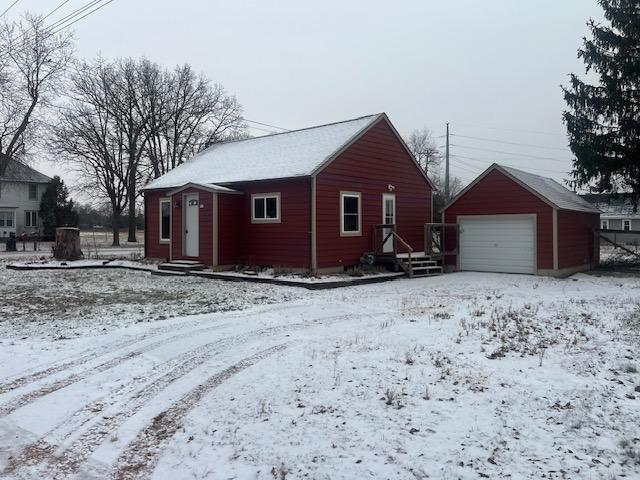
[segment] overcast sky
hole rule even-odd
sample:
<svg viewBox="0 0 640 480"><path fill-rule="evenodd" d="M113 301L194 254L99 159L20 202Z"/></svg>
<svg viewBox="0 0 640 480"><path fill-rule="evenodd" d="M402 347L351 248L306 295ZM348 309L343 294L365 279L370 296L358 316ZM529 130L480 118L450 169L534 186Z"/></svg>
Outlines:
<svg viewBox="0 0 640 480"><path fill-rule="evenodd" d="M571 165L561 113L565 107L560 86L571 72L583 73L585 67L576 57L589 18L602 18L596 0L462 0L454 1L416 0L395 2L372 0L277 1L155 0L117 0L74 25L79 57L143 56L169 66L187 62L238 97L247 119L290 129L300 128L385 111L402 134L423 126L430 128L440 145L444 145L445 122L451 122L451 133L493 141L452 136L452 173L468 181L494 161L563 179ZM47 13L63 0L22 0L6 15L13 19L26 10ZM51 18L52 22L84 4L89 0L71 0ZM48 175L56 171L52 165L38 161L38 167ZM536 148L499 142L523 143L549 148ZM254 128L254 136L266 133Z"/></svg>

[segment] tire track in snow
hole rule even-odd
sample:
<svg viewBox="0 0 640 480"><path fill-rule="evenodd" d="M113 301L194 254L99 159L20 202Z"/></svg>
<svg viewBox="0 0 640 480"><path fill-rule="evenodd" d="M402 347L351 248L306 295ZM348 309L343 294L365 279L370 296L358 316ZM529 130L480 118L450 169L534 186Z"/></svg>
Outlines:
<svg viewBox="0 0 640 480"><path fill-rule="evenodd" d="M202 398L231 377L270 356L285 349L288 344L281 344L262 351L244 359L211 376L203 383L194 388L169 407L153 418L152 422L134 439L120 456L110 476L114 479L124 480L148 478L151 474L159 459L159 455L162 450L182 425L186 416Z"/></svg>
<svg viewBox="0 0 640 480"><path fill-rule="evenodd" d="M195 320L183 325L169 325L155 329L141 335L126 339L122 339L111 342L96 348L86 350L80 353L79 356L73 356L56 364L47 367L43 369L28 373L16 378L0 383L0 394L4 394L13 390L36 382L42 379L65 370L76 367L118 350L161 336L173 331L177 328L190 328L199 325L202 321ZM236 313L220 320L232 318L244 318L268 313L274 310L280 310L300 308L300 305L284 306L281 305L263 309L257 312L247 313ZM201 329L197 329L192 332L199 333ZM168 341L173 341L173 338Z"/></svg>
<svg viewBox="0 0 640 480"><path fill-rule="evenodd" d="M233 325L233 322L219 323L205 327L191 330L162 339L144 346L139 349L111 359L95 366L87 366L84 370L69 375L63 378L44 385L37 389L17 396L5 403L0 405L0 417L5 416L37 400L42 397L89 377L97 373L100 373L115 367L125 362L170 343L187 338L196 336ZM257 312L253 315L258 315L266 312Z"/></svg>
<svg viewBox="0 0 640 480"><path fill-rule="evenodd" d="M8 465L2 473L8 474L44 463L52 464L43 478L64 478L78 471L82 464L104 440L129 418L142 409L149 400L169 385L229 348L255 338L262 338L283 333L293 332L316 326L326 326L343 320L375 315L374 312L364 314L351 314L320 318L294 324L288 324L265 328L226 338L200 346L156 367L156 369L169 364L171 370L146 385L132 396L123 401L123 408L111 416L103 416L101 420L93 424L70 446L60 454L54 454L59 447L46 440L55 430L69 426L64 422L35 442L24 447L17 455L10 458ZM84 418L75 419L79 424L77 429L71 429L63 438L67 439L98 415L96 402L92 402L74 413L71 418L84 415Z"/></svg>

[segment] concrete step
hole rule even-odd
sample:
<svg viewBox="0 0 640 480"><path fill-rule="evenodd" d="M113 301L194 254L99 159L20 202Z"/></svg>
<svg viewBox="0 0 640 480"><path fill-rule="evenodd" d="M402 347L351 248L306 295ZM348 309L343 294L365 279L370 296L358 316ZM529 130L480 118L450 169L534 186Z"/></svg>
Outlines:
<svg viewBox="0 0 640 480"><path fill-rule="evenodd" d="M202 265L202 263L198 261L192 260L173 260L170 262L166 262L164 263L169 263L185 265L194 265L199 266L197 265Z"/></svg>
<svg viewBox="0 0 640 480"><path fill-rule="evenodd" d="M175 261L173 262L168 262L162 263L158 265L158 270L163 271L183 272L198 271L203 270L206 268L204 264L198 262L184 261ZM192 262L190 263L182 263L184 262Z"/></svg>

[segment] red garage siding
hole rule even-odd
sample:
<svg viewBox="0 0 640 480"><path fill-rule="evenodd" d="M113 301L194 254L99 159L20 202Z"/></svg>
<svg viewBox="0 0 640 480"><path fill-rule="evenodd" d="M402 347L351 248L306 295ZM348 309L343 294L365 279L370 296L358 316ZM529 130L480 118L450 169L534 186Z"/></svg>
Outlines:
<svg viewBox="0 0 640 480"><path fill-rule="evenodd" d="M169 243L160 243L160 220L159 201L166 196L167 191L156 191L146 192L144 197L145 201L145 257L150 258L169 259Z"/></svg>
<svg viewBox="0 0 640 480"><path fill-rule="evenodd" d="M489 173L445 210L445 223L457 223L457 215L490 215L513 214L537 214L537 268L541 270L553 268L553 210L551 206L529 191L499 171L494 170ZM455 264L455 258L447 258L447 265ZM453 246L448 244L448 248Z"/></svg>
<svg viewBox="0 0 640 480"><path fill-rule="evenodd" d="M599 261L599 255L596 253L594 233L599 227L599 214L560 210L557 215L558 235L558 265L559 269L568 268L585 265L596 265Z"/></svg>
<svg viewBox="0 0 640 480"><path fill-rule="evenodd" d="M411 157L393 131L385 121L380 121L349 147L316 176L316 204L317 260L319 268L355 265L359 263L360 256L372 249L372 226L382 223L382 194L394 193L396 197L396 221L398 234L416 250L423 250L424 236L423 232L424 224L431 221L431 188ZM362 196L361 213L362 217L361 236L340 236L340 191L360 192ZM394 185L394 190L390 192L388 185Z"/></svg>

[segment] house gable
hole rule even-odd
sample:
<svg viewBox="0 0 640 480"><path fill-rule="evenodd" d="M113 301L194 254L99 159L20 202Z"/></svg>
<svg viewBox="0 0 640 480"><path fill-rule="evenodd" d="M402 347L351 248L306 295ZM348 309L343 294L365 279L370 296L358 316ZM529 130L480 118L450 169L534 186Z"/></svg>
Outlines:
<svg viewBox="0 0 640 480"><path fill-rule="evenodd" d="M321 269L328 266L358 264L360 255L372 249L372 225L382 224L382 194L396 194L396 220L399 235L417 250L422 249L424 223L431 221L431 185L385 116L361 134L320 169L315 176L315 226L317 267ZM340 192L356 192L361 194L361 210L362 230L360 235L345 237L340 234Z"/></svg>

